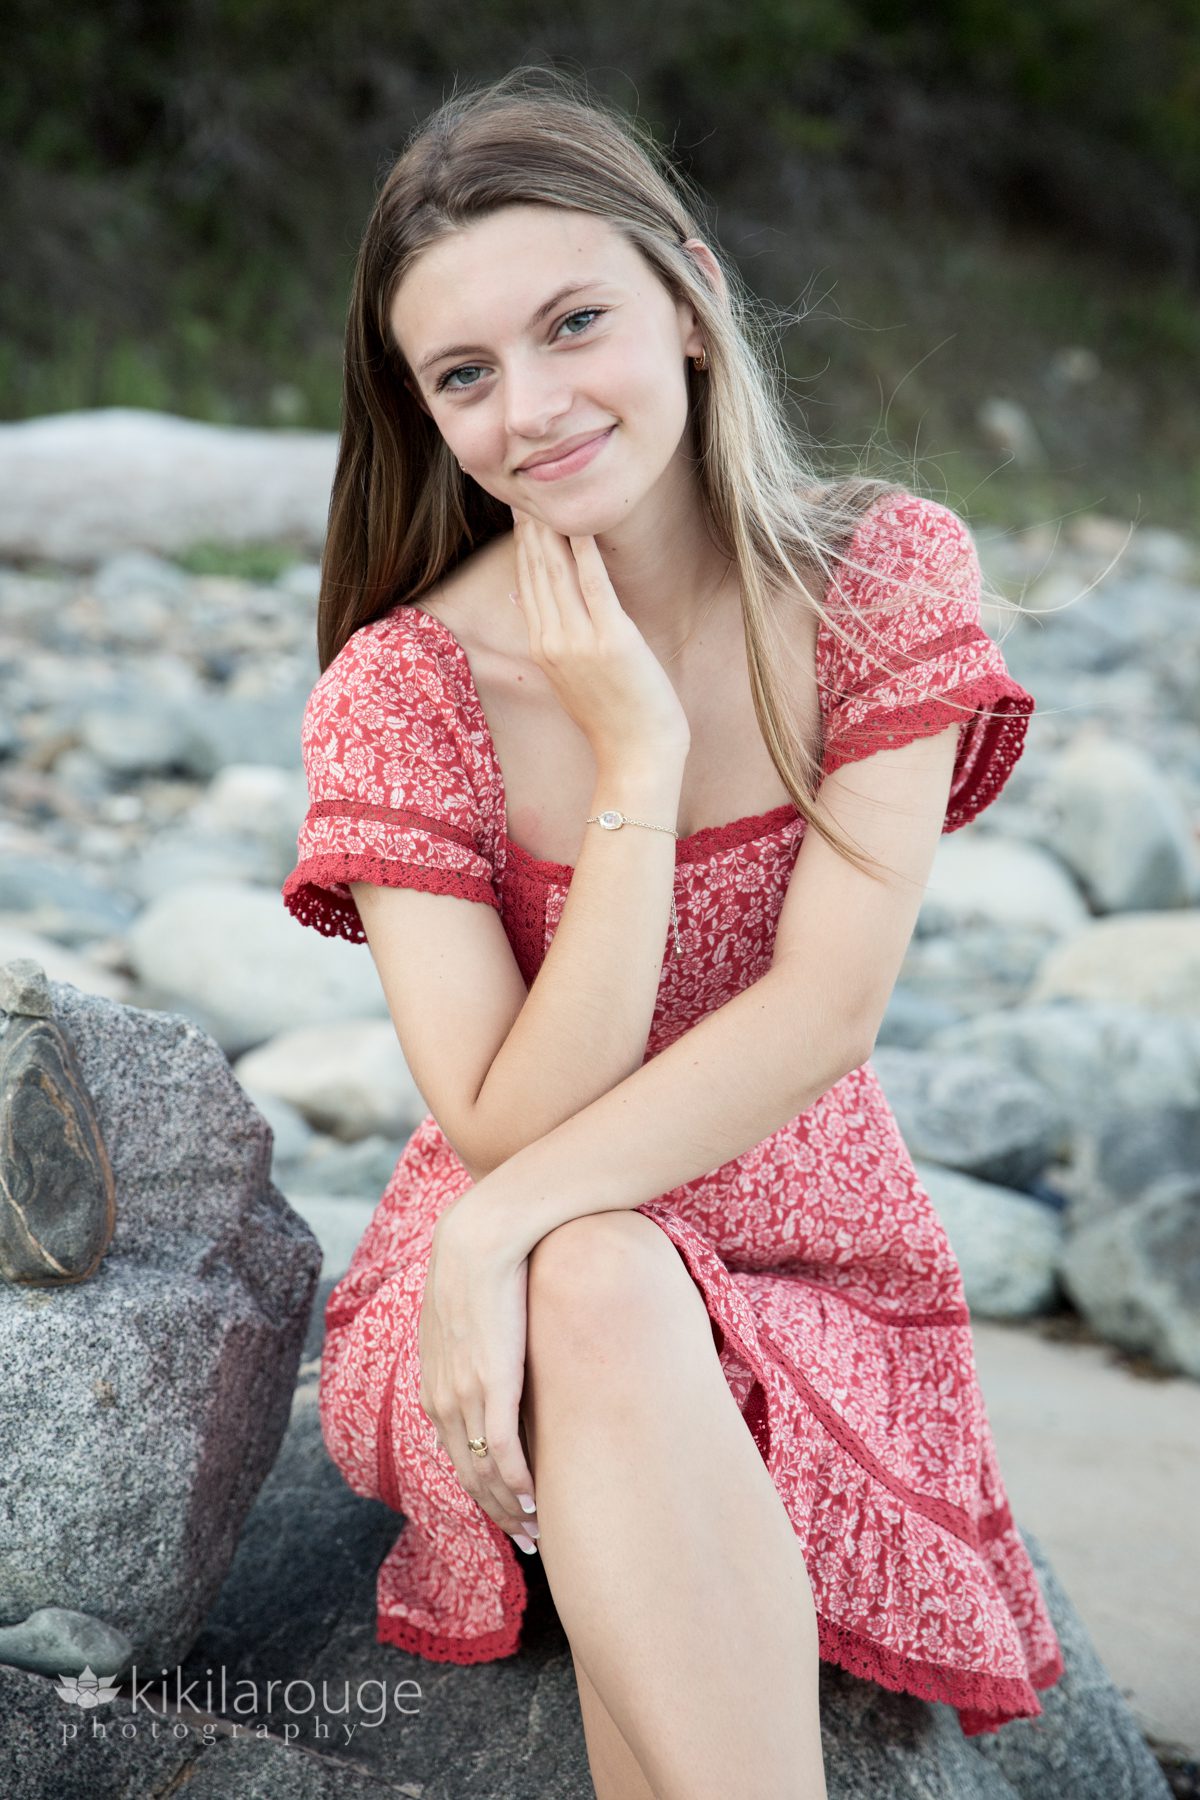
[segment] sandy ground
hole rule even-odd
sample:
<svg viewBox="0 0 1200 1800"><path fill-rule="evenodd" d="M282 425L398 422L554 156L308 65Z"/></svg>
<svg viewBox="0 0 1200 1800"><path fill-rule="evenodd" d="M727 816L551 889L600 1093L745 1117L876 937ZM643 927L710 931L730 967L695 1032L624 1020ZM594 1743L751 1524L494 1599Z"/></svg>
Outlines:
<svg viewBox="0 0 1200 1800"><path fill-rule="evenodd" d="M1103 1662L1129 1701L1143 1733L1194 1755L1200 1754L1200 1536L1196 1495L1200 1492L1200 1381L1150 1373L1143 1358L1131 1358L1060 1319L1017 1325L972 1320L978 1375L1015 1519L1037 1536L1090 1633Z"/></svg>

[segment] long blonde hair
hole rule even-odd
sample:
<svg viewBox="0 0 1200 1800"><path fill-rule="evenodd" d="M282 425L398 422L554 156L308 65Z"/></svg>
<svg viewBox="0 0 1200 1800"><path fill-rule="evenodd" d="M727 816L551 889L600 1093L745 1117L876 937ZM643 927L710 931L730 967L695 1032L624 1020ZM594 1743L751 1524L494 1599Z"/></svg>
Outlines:
<svg viewBox="0 0 1200 1800"><path fill-rule="evenodd" d="M788 634L773 596L783 588L809 606L830 632L870 656L863 642L849 638L823 601L837 564L871 575L847 555L854 529L868 507L913 485L860 474L822 481L789 422L773 367L774 323L706 231L702 198L639 122L589 97L569 76L535 65L523 65L497 80L460 88L413 132L383 181L359 246L346 325L341 433L322 566L317 632L322 672L356 630L397 605L416 601L474 549L511 527L510 509L464 475L436 426L407 385L410 372L389 328L392 301L405 273L432 243L504 206L534 204L589 213L607 221L637 250L673 297L691 304L703 329L708 368L687 371L701 509L714 544L739 570L748 667L756 716L771 759L806 825L865 872L864 853L849 841L816 798L822 769L789 701ZM684 244L694 236L711 246L725 277L727 296L720 296Z"/></svg>

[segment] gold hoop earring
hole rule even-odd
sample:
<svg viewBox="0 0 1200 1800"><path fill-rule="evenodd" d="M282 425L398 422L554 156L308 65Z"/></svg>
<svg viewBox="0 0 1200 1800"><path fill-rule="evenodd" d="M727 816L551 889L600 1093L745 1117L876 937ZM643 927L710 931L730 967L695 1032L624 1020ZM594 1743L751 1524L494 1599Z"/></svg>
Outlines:
<svg viewBox="0 0 1200 1800"><path fill-rule="evenodd" d="M694 366L698 371L704 371L707 367L707 354L706 349L702 348L698 355L692 359Z"/></svg>

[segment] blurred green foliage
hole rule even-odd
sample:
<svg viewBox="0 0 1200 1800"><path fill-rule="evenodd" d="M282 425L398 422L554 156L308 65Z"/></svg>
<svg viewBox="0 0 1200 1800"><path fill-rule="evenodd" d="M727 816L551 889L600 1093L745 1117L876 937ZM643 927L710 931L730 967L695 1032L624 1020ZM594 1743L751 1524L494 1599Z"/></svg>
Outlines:
<svg viewBox="0 0 1200 1800"><path fill-rule="evenodd" d="M645 10L581 0L569 9L513 0L482 8L428 0L175 0L64 0L54 9L11 0L0 21L0 217L9 279L0 288L0 409L11 417L107 403L159 407L218 421L336 427L343 310L356 243L379 177L416 125L453 85L533 62L560 67L647 122L713 199L717 233L759 293L785 307L811 287L830 299L784 335L787 364L812 437L831 452L887 439L902 457L936 454L953 491L1034 506L1069 504L1078 479L1099 468L1107 503L1177 516L1200 491L1200 0L952 0L921 8L889 0L664 0ZM1023 405L1046 442L1043 469L1005 468L975 426L978 402L996 392ZM1065 389L1046 373L1062 346L1085 346L1099 359L1097 378Z"/></svg>
<svg viewBox="0 0 1200 1800"><path fill-rule="evenodd" d="M266 541L238 544L199 541L176 552L172 560L193 575L226 577L261 583L270 583L277 580L281 574L301 560L294 548L284 544Z"/></svg>

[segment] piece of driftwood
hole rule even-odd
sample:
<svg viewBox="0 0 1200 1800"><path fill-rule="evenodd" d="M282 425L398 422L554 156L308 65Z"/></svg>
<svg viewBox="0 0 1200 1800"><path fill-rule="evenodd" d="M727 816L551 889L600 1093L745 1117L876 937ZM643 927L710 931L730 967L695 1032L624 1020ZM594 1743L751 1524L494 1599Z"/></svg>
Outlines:
<svg viewBox="0 0 1200 1800"><path fill-rule="evenodd" d="M34 960L20 957L0 966L0 1277L11 1283L39 1287L80 1283L93 1274L110 1245L115 1225L115 1182L97 1116L69 1038L55 1020L45 971Z"/></svg>

